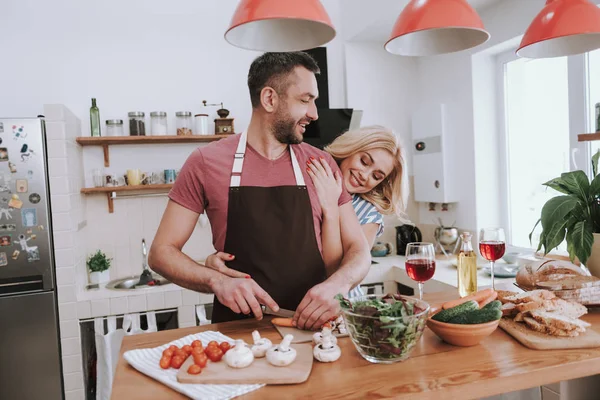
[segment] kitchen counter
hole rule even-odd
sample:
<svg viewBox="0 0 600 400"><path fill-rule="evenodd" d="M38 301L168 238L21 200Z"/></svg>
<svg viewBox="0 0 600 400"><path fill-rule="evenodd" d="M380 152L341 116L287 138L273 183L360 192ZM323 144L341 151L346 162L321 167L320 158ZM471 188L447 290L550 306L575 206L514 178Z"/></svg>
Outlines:
<svg viewBox="0 0 600 400"><path fill-rule="evenodd" d="M448 345L440 341L430 330L426 328L420 343L407 361L389 365L372 364L362 358L354 348L349 338L338 340L343 354L338 362L331 364L315 363L308 382L296 385L267 386L243 396L239 399L299 398L331 399L336 398L355 399L371 398L450 399L450 398L473 399L519 390L600 373L600 349L538 351L527 349L498 328L478 346L464 348ZM240 322L232 322L125 337L114 380L112 399L181 399L185 397L130 367L122 357L122 353L132 349L154 347L190 334L206 330L219 331L228 336L251 341L251 331L258 329L262 335L276 341L281 339L267 318L262 321L249 320ZM456 292L452 291L428 294L425 299L433 304L457 297ZM596 312L584 317L589 322L600 325L600 313Z"/></svg>

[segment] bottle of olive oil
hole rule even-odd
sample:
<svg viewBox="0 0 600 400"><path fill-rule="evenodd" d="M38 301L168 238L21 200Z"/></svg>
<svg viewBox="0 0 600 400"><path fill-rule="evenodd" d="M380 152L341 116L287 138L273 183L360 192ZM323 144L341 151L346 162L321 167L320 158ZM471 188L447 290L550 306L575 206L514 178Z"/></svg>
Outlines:
<svg viewBox="0 0 600 400"><path fill-rule="evenodd" d="M96 104L96 99L92 97L92 105L90 109L90 118L91 136L96 137L102 136L101 135L101 126L100 119L99 110Z"/></svg>
<svg viewBox="0 0 600 400"><path fill-rule="evenodd" d="M477 291L477 256L473 250L471 242L472 233L466 232L461 233L461 248L457 258L458 288L460 297L464 297L474 293Z"/></svg>

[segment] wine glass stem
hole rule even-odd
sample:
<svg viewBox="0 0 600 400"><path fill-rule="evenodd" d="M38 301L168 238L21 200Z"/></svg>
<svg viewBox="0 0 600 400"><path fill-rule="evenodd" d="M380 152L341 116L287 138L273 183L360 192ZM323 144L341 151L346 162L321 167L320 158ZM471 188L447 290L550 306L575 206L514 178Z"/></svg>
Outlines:
<svg viewBox="0 0 600 400"><path fill-rule="evenodd" d="M495 262L494 261L490 261L490 269L492 285L492 289L495 290L494 279L494 266Z"/></svg>
<svg viewBox="0 0 600 400"><path fill-rule="evenodd" d="M423 298L423 282L418 282L419 295L419 299L422 300Z"/></svg>

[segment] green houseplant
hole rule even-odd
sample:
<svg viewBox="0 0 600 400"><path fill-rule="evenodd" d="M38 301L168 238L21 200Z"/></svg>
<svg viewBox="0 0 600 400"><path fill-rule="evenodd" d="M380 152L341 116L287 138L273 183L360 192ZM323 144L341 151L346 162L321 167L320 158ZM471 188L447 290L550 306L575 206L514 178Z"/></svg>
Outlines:
<svg viewBox="0 0 600 400"><path fill-rule="evenodd" d="M109 269L111 265L112 259L107 257L105 253L98 249L93 255L88 258L86 264L90 273L90 284L97 284L107 282L109 281Z"/></svg>
<svg viewBox="0 0 600 400"><path fill-rule="evenodd" d="M590 178L581 170L564 173L559 177L544 183L545 186L552 188L563 194L555 197L546 202L542 210L540 218L529 235L530 241L534 230L541 221L542 230L538 247L538 251L543 247L545 254L560 245L566 237L568 253L572 262L576 257L589 268L594 275L600 274L600 249L595 250L596 247L600 247L600 175L598 175L598 163L600 156L600 149L592 158L592 177ZM595 252L591 258L593 248Z"/></svg>

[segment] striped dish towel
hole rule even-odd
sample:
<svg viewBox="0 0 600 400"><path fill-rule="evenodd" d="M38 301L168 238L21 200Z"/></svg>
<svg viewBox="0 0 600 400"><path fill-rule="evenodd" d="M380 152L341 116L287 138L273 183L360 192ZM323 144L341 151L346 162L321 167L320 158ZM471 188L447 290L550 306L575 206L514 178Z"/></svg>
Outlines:
<svg viewBox="0 0 600 400"><path fill-rule="evenodd" d="M125 360L135 369L173 389L193 399L209 399L220 400L231 399L258 389L266 385L263 384L221 384L217 385L203 384L182 384L177 381L177 370L171 368L167 370L163 370L159 365L159 361L162 356L162 352L171 345L175 345L181 347L187 344L191 345L194 340L200 340L205 348L212 339L218 342L229 341L232 345L234 340L218 332L212 331L207 331L189 335L158 347L142 349L131 350L124 353Z"/></svg>

